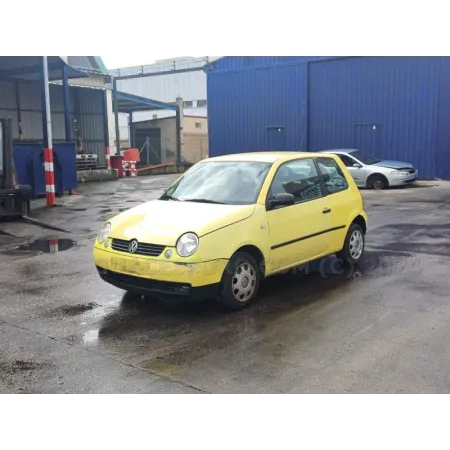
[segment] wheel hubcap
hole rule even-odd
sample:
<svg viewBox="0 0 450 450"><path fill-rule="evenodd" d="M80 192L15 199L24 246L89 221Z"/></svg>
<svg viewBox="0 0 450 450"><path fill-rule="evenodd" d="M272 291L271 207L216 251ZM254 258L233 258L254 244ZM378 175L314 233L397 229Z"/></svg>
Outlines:
<svg viewBox="0 0 450 450"><path fill-rule="evenodd" d="M350 238L350 254L353 259L356 260L360 258L362 254L364 246L364 237L361 231L357 230L355 230L352 234Z"/></svg>
<svg viewBox="0 0 450 450"><path fill-rule="evenodd" d="M377 189L382 189L383 185L382 181L380 180L378 180L374 182L374 188Z"/></svg>
<svg viewBox="0 0 450 450"><path fill-rule="evenodd" d="M232 289L233 295L236 300L240 302L244 302L248 300L252 295L255 291L257 278L256 275L256 270L248 263L243 263L238 266L233 276L232 283Z"/></svg>

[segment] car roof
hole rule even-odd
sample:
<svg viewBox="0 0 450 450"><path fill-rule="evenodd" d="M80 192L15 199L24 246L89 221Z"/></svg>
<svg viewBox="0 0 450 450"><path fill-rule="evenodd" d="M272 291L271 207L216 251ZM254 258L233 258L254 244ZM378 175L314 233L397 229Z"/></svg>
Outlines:
<svg viewBox="0 0 450 450"><path fill-rule="evenodd" d="M324 156L319 153L306 152L302 151L267 151L262 152L253 152L230 154L206 159L201 162L219 161L240 162L262 162L273 163L280 160L284 161L294 159L301 157L311 157Z"/></svg>
<svg viewBox="0 0 450 450"><path fill-rule="evenodd" d="M359 149L331 149L327 150L323 150L318 153L329 153L342 154L346 154L354 152L358 150Z"/></svg>

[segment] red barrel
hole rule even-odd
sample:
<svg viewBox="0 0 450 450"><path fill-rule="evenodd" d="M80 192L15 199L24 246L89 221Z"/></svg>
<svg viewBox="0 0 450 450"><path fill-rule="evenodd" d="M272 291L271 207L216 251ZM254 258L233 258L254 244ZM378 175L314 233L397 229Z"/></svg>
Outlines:
<svg viewBox="0 0 450 450"><path fill-rule="evenodd" d="M117 169L118 171L118 175L119 179L124 177L124 172L123 165L122 160L123 162L123 157L120 155L112 155L110 156L111 168L113 169Z"/></svg>

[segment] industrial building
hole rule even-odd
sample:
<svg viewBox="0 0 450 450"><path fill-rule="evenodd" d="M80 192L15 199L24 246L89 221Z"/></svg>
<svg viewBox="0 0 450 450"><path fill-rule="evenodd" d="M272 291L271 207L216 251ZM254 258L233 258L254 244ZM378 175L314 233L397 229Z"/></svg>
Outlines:
<svg viewBox="0 0 450 450"><path fill-rule="evenodd" d="M108 144L109 134L114 135L111 99L111 90L106 90L109 76L105 69L100 68L97 63L98 57L50 57L50 98L53 141L77 141L81 151L96 155L100 165L105 165L105 148ZM13 137L18 142L43 141L41 75L38 57L0 57L0 118L9 117L13 119ZM64 76L67 80L67 89L64 88L63 81ZM111 124L111 130L107 122Z"/></svg>
<svg viewBox="0 0 450 450"><path fill-rule="evenodd" d="M141 165L156 165L162 163L171 162L176 160L177 144L177 126L176 117L167 117L159 118L155 117L151 120L138 122L133 124L134 142L134 147L141 149L140 159ZM180 122L181 126L180 136L181 158L181 162L195 163L207 157L208 153L208 125L206 117L187 115L181 114Z"/></svg>
<svg viewBox="0 0 450 450"><path fill-rule="evenodd" d="M106 169L109 176L114 174L109 170L110 134L114 134L110 77L99 57L83 56L70 57L52 56L47 57L33 56L0 56L0 120L1 124L0 155L0 209L7 210L10 196L16 196L14 186L28 186L32 197L46 196L50 206L55 204L55 195L71 192L77 187L80 165L88 156L92 162L90 169Z"/></svg>
<svg viewBox="0 0 450 450"><path fill-rule="evenodd" d="M359 148L383 158L411 162L418 168L420 179L450 179L450 57L224 57L214 62L206 69L207 79L209 153L210 157L230 153L267 150L310 151L341 148Z"/></svg>
<svg viewBox="0 0 450 450"><path fill-rule="evenodd" d="M141 151L141 162L146 162L148 158L147 150L142 147L146 142L152 141L151 163L174 161L176 157L175 142L179 138L181 149L180 159L192 162L197 162L200 155L207 156L207 143L203 136L207 133L207 98L206 75L203 68L217 57L204 57L198 58L183 57L158 61L154 64L110 70L109 74L114 77L117 91L123 96L128 95L155 101L158 105L152 110L140 111L136 110L133 114L118 114L118 133L121 148L136 147ZM178 110L180 117L179 130L176 129L176 118ZM148 131L145 137L144 128ZM161 125L162 129L156 129Z"/></svg>

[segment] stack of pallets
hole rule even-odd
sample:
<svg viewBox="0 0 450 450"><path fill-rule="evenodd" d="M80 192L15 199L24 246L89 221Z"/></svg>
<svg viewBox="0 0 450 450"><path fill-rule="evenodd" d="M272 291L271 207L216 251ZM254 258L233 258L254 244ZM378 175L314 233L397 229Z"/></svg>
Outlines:
<svg viewBox="0 0 450 450"><path fill-rule="evenodd" d="M97 169L98 167L98 155L94 154L79 154L77 155L76 156L76 160L77 170L82 170Z"/></svg>

